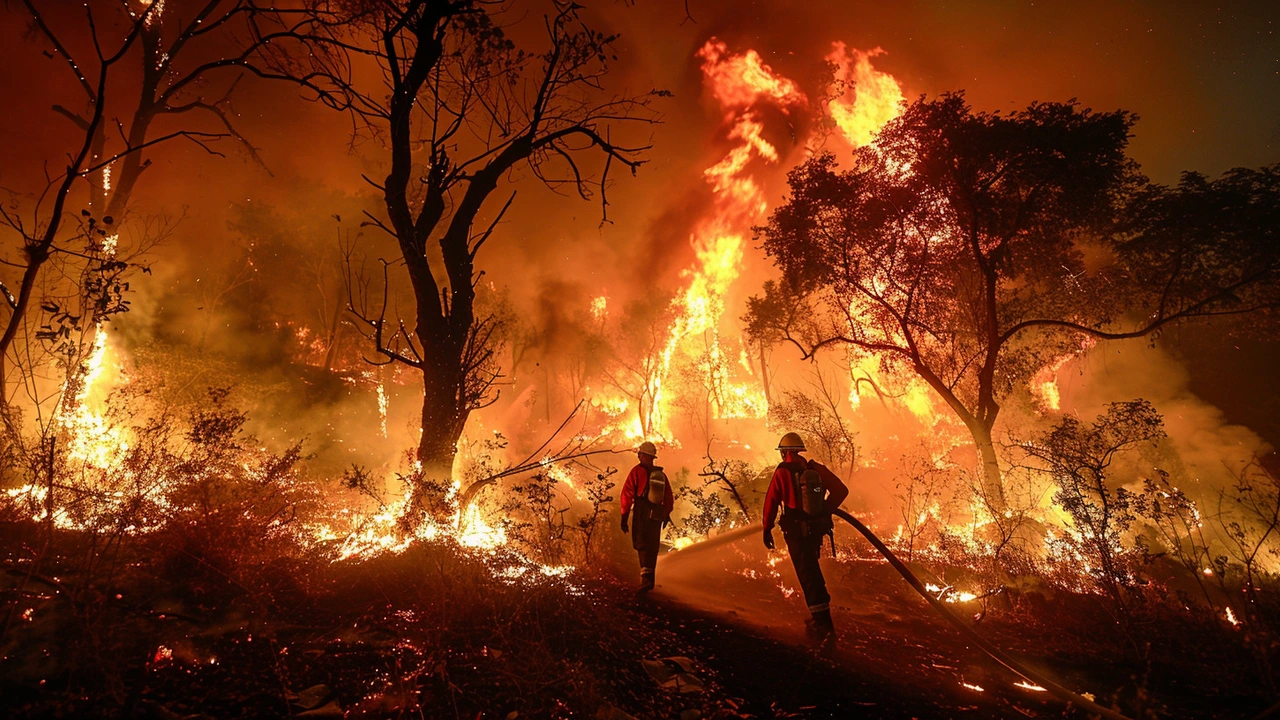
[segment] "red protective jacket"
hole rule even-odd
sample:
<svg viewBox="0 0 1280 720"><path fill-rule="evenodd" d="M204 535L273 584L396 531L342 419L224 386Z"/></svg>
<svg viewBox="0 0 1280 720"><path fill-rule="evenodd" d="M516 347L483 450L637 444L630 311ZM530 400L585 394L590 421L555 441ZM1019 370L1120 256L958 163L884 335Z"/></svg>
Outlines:
<svg viewBox="0 0 1280 720"><path fill-rule="evenodd" d="M780 505L795 509L800 508L791 472L780 464L773 475L765 497L763 526L766 531L774 527ZM828 509L833 509L839 506L849 494L849 490L841 480L827 467L815 461L802 458L800 459L819 474L827 494L825 502Z"/></svg>
<svg viewBox="0 0 1280 720"><path fill-rule="evenodd" d="M622 488L620 500L621 514L626 517L630 512L637 496L646 496L648 492L648 484L649 472L642 464L637 464L630 472L625 480ZM669 475L662 505L668 518L674 507L674 498Z"/></svg>

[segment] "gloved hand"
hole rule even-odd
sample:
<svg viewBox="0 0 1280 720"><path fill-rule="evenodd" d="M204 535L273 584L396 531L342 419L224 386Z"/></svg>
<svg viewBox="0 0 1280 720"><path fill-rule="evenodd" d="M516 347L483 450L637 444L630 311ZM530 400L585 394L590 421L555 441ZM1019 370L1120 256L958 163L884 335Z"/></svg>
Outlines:
<svg viewBox="0 0 1280 720"><path fill-rule="evenodd" d="M775 546L771 528L764 531L763 539L765 547L770 550L773 550Z"/></svg>
<svg viewBox="0 0 1280 720"><path fill-rule="evenodd" d="M661 528L664 529L670 524L670 516L665 516L661 522Z"/></svg>
<svg viewBox="0 0 1280 720"><path fill-rule="evenodd" d="M621 519L621 529L623 533L629 532L628 518L625 514Z"/></svg>

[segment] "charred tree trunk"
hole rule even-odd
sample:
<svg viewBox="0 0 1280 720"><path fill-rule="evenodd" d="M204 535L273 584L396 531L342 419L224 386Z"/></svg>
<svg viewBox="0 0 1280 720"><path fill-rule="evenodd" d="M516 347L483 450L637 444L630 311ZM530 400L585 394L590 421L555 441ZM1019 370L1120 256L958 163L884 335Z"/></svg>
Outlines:
<svg viewBox="0 0 1280 720"><path fill-rule="evenodd" d="M426 477L433 479L446 479L451 477L453 463L457 450L457 443L464 429L469 412L459 406L458 399L462 390L461 380L454 369L449 368L447 360L438 364L436 368L423 367L424 394L421 416L421 436L418 448L418 456Z"/></svg>
<svg viewBox="0 0 1280 720"><path fill-rule="evenodd" d="M471 412L492 403L504 322L499 315L477 307L477 256L514 199L514 193L485 229L474 227L487 201L513 168L525 163L544 183L570 185L585 199L591 186L600 188L602 207L610 162L617 161L634 171L640 149L615 146L608 138L608 125L644 108L646 101L625 97L591 98L607 69L604 63L612 37L591 31L578 19L578 5L556 1L554 17L545 18L550 44L540 63L528 63L484 4L468 0L411 0L382 4L375 13L349 8L351 15L336 23L330 10L310 9L289 41L301 42L296 62L281 61L270 76L290 78L317 95L318 102L349 113L387 139L390 167L383 183L370 182L385 200L385 219L368 213L369 221L395 239L413 296L412 333L407 318L390 317L385 260L381 306L371 305L361 293L348 293L349 307L385 363L398 362L421 372L423 391L418 459L429 479L449 478L459 439ZM607 160L599 181L589 180L573 157L595 147ZM375 60L384 76L368 86L351 68ZM559 166L548 176L545 163Z"/></svg>
<svg viewBox="0 0 1280 720"><path fill-rule="evenodd" d="M988 503L994 509L1003 509L1006 503L1004 498L1002 476L998 458L994 446L991 429L981 422L974 422L967 425L977 449L982 471L982 487Z"/></svg>
<svg viewBox="0 0 1280 720"><path fill-rule="evenodd" d="M939 376L920 360L918 356L914 360L914 370L947 404L970 432L978 454L982 470L982 489L987 503L995 512L1003 511L1006 506L1003 489L1003 480L993 440L992 430L1000 408L994 399L989 381L979 388L978 406L983 409L980 415L973 412Z"/></svg>

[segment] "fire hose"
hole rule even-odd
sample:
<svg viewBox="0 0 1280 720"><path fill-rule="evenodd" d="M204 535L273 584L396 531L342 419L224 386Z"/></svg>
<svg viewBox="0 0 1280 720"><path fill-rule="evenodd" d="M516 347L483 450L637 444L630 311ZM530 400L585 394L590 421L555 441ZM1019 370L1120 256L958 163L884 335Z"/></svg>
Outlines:
<svg viewBox="0 0 1280 720"><path fill-rule="evenodd" d="M1011 657L984 638L928 591L912 571L866 526L847 512L837 509L832 513L846 521L865 537L871 544L926 601L935 610L973 642L988 656L1014 673L1043 688L1063 701L1071 703L1091 714L1112 720L1130 720L1126 716L1072 691L1053 681L1046 676L1027 667Z"/></svg>
<svg viewBox="0 0 1280 720"><path fill-rule="evenodd" d="M870 543L913 588L934 609L997 663L1066 702L1070 703L1093 715L1111 720L1131 720L1127 716L1097 703L1056 683L1044 675L1027 667L1002 651L980 635L941 601L933 596L911 570L866 526L844 510L837 509L832 513L844 520L861 533ZM694 547L704 551L749 537L758 537L758 525L736 529L697 543ZM677 557L691 551L691 549L676 553Z"/></svg>

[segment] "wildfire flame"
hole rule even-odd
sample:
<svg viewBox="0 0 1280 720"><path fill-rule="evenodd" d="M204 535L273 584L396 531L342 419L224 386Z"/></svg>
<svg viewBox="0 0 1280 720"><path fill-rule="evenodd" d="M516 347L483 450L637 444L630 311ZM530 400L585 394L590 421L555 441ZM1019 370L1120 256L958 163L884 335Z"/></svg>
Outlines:
<svg viewBox="0 0 1280 720"><path fill-rule="evenodd" d="M726 155L703 173L715 197L706 217L699 221L690 239L697 263L683 272L688 284L671 303L678 313L667 333L668 338L662 350L660 379L655 401L658 421L670 416L671 394L665 391L665 382L677 360L689 363L700 357L702 373L719 392L714 393L715 417L763 417L768 411L762 388L735 382L721 347L719 331L727 292L739 275L747 232L762 219L769 208L752 166L758 161L773 165L781 159L777 150L765 137L765 128L754 109L764 102L786 110L806 103L796 83L775 73L753 49L740 54L730 53L726 44L713 38L698 53L707 85L723 110L728 139L735 142ZM704 337L706 353L686 347L688 339ZM659 425L660 435L670 435L664 425Z"/></svg>
<svg viewBox="0 0 1280 720"><path fill-rule="evenodd" d="M757 51L750 49L740 54L731 54L726 43L712 37L696 55L704 60L702 70L709 86L725 108L749 108L764 97L787 103L802 102L804 97L794 82L775 73L763 60Z"/></svg>
<svg viewBox="0 0 1280 720"><path fill-rule="evenodd" d="M650 437L678 446L668 423L682 389L672 386L676 378L701 377L710 396L712 418L763 418L769 413L766 395L745 348L726 344L722 331L727 296L741 274L749 233L766 218L769 208L762 181L783 156L769 137L765 108L791 115L810 109L810 101L798 84L770 67L756 50L732 51L726 43L713 37L697 53L707 90L720 108L725 137L731 144L726 153L702 173L712 192L712 201L689 235L695 262L680 273L684 284L670 303L675 315L664 335L651 388L652 407L638 406L606 391L595 393L590 402L612 419L600 434L620 440ZM854 147L868 143L883 125L901 112L903 93L895 78L872 67L871 59L883 52L879 49L863 52L837 42L827 58L835 69L835 94L823 105L842 134ZM903 401L910 411L925 418L936 417L928 387L911 383ZM607 295L593 299L589 311L599 320L607 313ZM621 420L623 412L633 414L636 420ZM857 407L856 387L849 400Z"/></svg>
<svg viewBox="0 0 1280 720"><path fill-rule="evenodd" d="M939 599L949 603L963 603L972 601L978 598L977 594L967 591L957 591L951 586L941 587L935 584L930 583L926 583L925 587L929 592L937 594Z"/></svg>
<svg viewBox="0 0 1280 720"><path fill-rule="evenodd" d="M597 297L592 300L590 310L593 317L598 321L602 321L608 316L608 297L603 295Z"/></svg>
<svg viewBox="0 0 1280 720"><path fill-rule="evenodd" d="M826 58L834 67L835 90L840 94L830 100L829 109L831 117L842 134L855 147L870 144L881 128L900 114L904 98L900 84L890 75L875 69L870 59L885 53L880 47L866 52L849 48L842 42L834 42L832 51Z"/></svg>
<svg viewBox="0 0 1280 720"><path fill-rule="evenodd" d="M1040 369L1033 377L1031 383L1032 392L1041 402L1046 409L1054 411L1060 410L1060 393L1057 381L1057 372L1069 361L1074 357L1076 353L1068 353L1056 359L1053 363Z"/></svg>
<svg viewBox="0 0 1280 720"><path fill-rule="evenodd" d="M453 509L445 519L439 519L429 514L420 518L413 532L406 532L403 520L413 506L412 490L407 489L401 498L370 515L347 511L341 513L330 522L309 526L305 535L313 545L331 548L333 561L364 560L383 554L401 554L417 542L446 542L488 557L496 575L513 581L522 578L533 568L541 577L564 578L574 569L570 566L553 566L534 562L510 549L508 534L504 523L492 520L477 502L464 508L457 507L461 482L454 481L444 498L445 506Z"/></svg>
<svg viewBox="0 0 1280 720"><path fill-rule="evenodd" d="M1060 410L1061 398L1057 378L1059 372L1068 362L1094 346L1097 342L1091 338L1085 338L1078 349L1064 354L1056 358L1053 362L1039 370L1031 379L1030 387L1034 396L1039 399L1045 409L1056 411Z"/></svg>

